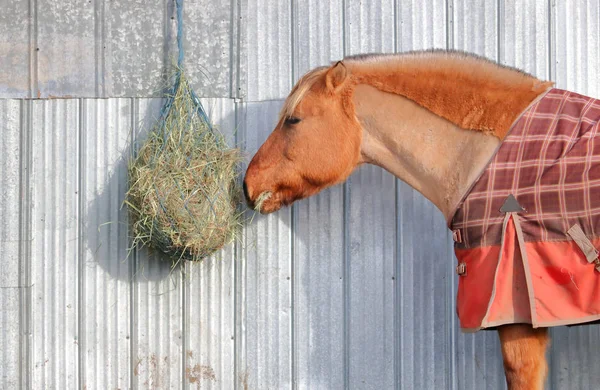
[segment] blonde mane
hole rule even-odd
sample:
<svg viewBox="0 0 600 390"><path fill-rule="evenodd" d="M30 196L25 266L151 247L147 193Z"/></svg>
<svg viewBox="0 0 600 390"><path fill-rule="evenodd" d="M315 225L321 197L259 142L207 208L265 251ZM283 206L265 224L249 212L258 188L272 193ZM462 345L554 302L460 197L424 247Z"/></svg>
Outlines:
<svg viewBox="0 0 600 390"><path fill-rule="evenodd" d="M462 128L482 131L503 139L518 115L538 96L554 84L540 80L518 69L501 65L484 58L458 51L429 50L395 54L370 54L347 57L342 62L349 69L352 82L348 85L365 84L371 85L383 91L400 95L409 99ZM299 103L319 79L325 75L329 67L320 67L309 72L298 81L287 99L281 112L281 118L291 116Z"/></svg>
<svg viewBox="0 0 600 390"><path fill-rule="evenodd" d="M292 116L294 111L299 103L300 103L307 93L321 77L325 74L329 67L319 67L310 71L300 78L290 93L283 106L280 113L280 119Z"/></svg>

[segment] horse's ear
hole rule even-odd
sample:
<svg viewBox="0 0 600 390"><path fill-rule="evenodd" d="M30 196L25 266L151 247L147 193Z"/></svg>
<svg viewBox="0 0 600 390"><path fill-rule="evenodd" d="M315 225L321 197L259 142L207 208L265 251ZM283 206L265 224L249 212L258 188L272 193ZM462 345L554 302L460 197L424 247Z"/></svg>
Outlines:
<svg viewBox="0 0 600 390"><path fill-rule="evenodd" d="M334 91L338 89L346 81L349 72L345 66L342 61L338 61L336 64L327 71L325 78L326 85L329 90Z"/></svg>

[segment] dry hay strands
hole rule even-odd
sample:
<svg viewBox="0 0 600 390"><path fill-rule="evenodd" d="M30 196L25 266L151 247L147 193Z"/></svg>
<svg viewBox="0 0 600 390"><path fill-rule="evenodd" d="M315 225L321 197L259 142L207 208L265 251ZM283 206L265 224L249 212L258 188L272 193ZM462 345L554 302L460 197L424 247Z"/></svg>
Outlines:
<svg viewBox="0 0 600 390"><path fill-rule="evenodd" d="M242 201L242 194L238 179L240 173L241 151L236 148L229 148L222 134L207 122L186 78L181 74L173 95L169 96L162 116L152 129L147 140L139 150L137 156L129 165L130 186L125 202L129 207L132 222L134 247L147 246L158 249L178 259L200 260L212 254L236 237L242 224L242 213L239 207Z"/></svg>

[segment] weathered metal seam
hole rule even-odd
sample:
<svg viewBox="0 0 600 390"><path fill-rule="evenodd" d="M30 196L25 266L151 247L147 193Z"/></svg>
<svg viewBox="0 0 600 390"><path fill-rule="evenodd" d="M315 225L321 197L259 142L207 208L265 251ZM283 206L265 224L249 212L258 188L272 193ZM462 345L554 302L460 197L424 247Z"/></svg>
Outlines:
<svg viewBox="0 0 600 390"><path fill-rule="evenodd" d="M106 97L105 74L106 70L105 66L106 52L106 31L105 20L106 22L105 14L106 4L105 0L95 2L94 7L94 25L95 33L94 31L95 43L94 51L95 57L95 84L94 88L96 97Z"/></svg>
<svg viewBox="0 0 600 390"><path fill-rule="evenodd" d="M85 223L84 219L85 211L85 206L83 190L85 185L85 180L86 148L85 136L87 104L81 97L78 101L78 113L77 150L78 159L77 168L77 230L77 279L77 333L76 337L78 358L78 382L79 388L85 388L86 368L86 337L85 314L86 290L84 260L84 241L82 236L85 229Z"/></svg>
<svg viewBox="0 0 600 390"><path fill-rule="evenodd" d="M38 58L37 53L39 49L38 46L38 21L37 16L38 4L38 0L29 0L29 25L29 29L28 33L29 37L29 98L39 98L40 92L38 78Z"/></svg>
<svg viewBox="0 0 600 390"><path fill-rule="evenodd" d="M130 294L129 304L130 318L129 337L130 359L130 381L129 385L131 389L138 389L136 370L137 364L137 344L138 340L137 325L137 320L138 316L137 309L138 292L136 282L139 259L137 248L132 248L131 252L127 255L131 257L129 264L130 276L129 280ZM130 152L131 156L135 156L136 150L136 127L138 123L139 111L139 100L136 98L129 98L131 119L130 126L130 140L131 138ZM131 240L128 236L129 244L131 246Z"/></svg>
<svg viewBox="0 0 600 390"><path fill-rule="evenodd" d="M20 213L19 222L20 226L19 235L19 307L20 344L19 357L19 379L20 387L25 389L30 388L31 364L31 312L32 308L31 287L31 194L30 180L31 176L30 170L31 166L31 142L32 118L31 101L20 100L20 154L19 185Z"/></svg>
<svg viewBox="0 0 600 390"><path fill-rule="evenodd" d="M505 33L505 27L504 23L505 19L505 11L504 0L497 0L496 7L497 5L497 16L496 20L497 28L497 49L496 47L497 52L496 54L498 63L503 64L505 60L505 47L504 43Z"/></svg>

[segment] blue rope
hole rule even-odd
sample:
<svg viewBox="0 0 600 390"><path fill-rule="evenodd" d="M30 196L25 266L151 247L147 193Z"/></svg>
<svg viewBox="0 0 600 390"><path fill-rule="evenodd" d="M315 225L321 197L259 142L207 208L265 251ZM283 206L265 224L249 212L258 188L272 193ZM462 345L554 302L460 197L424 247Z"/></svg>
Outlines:
<svg viewBox="0 0 600 390"><path fill-rule="evenodd" d="M181 85L181 75L183 67L184 56L183 39L184 32L183 29L183 0L176 0L177 30L177 43L178 51L177 68L173 85L167 92L167 100L161 110L160 116L162 120L168 115L172 107L177 92ZM189 93L191 94L195 109L200 118L206 123L210 131L214 130L205 111L199 99L193 90L190 88ZM166 140L167 134L165 131L164 136Z"/></svg>
<svg viewBox="0 0 600 390"><path fill-rule="evenodd" d="M177 42L179 55L178 56L178 68L181 69L183 65L184 54L183 43L183 0L176 0L177 12L177 20L178 24L177 33Z"/></svg>

